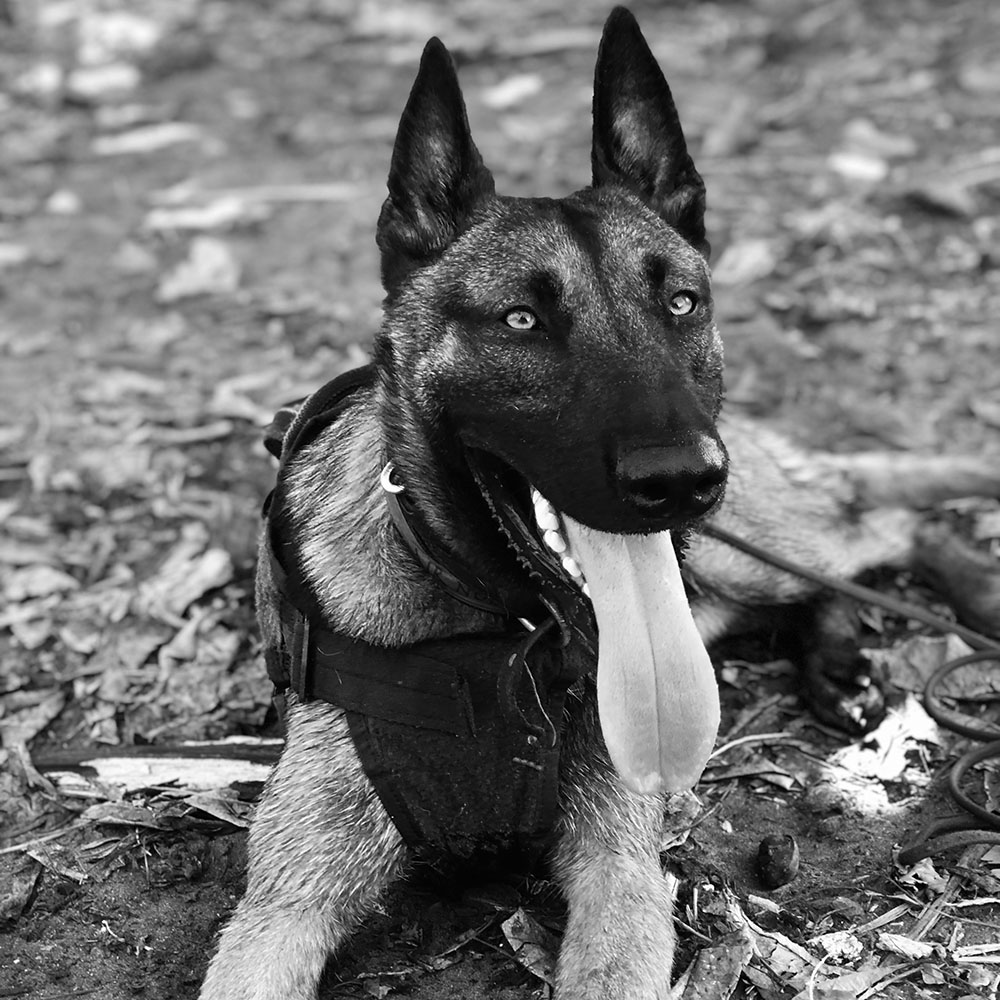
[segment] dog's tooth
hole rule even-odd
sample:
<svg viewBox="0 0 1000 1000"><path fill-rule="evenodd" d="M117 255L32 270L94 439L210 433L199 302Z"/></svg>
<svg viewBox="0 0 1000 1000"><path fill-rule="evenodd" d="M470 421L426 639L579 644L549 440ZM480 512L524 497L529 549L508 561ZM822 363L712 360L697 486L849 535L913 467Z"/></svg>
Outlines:
<svg viewBox="0 0 1000 1000"><path fill-rule="evenodd" d="M560 528L560 522L558 517L549 504L544 509L539 505L535 505L535 516L536 522L542 531L549 531L558 532Z"/></svg>
<svg viewBox="0 0 1000 1000"><path fill-rule="evenodd" d="M577 579L582 578L582 571L575 559L567 554L563 554L561 561L563 568L568 574Z"/></svg>
<svg viewBox="0 0 1000 1000"><path fill-rule="evenodd" d="M564 538L556 530L545 530L543 537L546 544L550 549L558 554L565 552L567 546Z"/></svg>
<svg viewBox="0 0 1000 1000"><path fill-rule="evenodd" d="M581 587L581 591L585 596L590 597L591 595L590 589L588 583L584 582Z"/></svg>

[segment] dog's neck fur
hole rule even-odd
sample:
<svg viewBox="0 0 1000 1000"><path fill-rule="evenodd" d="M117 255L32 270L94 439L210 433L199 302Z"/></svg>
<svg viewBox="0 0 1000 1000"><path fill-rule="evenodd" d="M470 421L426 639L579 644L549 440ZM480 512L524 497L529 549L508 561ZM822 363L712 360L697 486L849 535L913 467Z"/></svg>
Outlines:
<svg viewBox="0 0 1000 1000"><path fill-rule="evenodd" d="M359 390L357 401L294 460L288 469L288 491L298 498L289 511L289 537L297 540L298 556L304 576L330 626L355 637L391 647L498 625L498 618L465 606L452 597L421 567L392 524L379 478L388 450L381 422L376 390ZM470 533L457 531L459 510L432 458L407 485L408 496L440 538L447 543ZM465 559L476 557L468 549L459 553Z"/></svg>

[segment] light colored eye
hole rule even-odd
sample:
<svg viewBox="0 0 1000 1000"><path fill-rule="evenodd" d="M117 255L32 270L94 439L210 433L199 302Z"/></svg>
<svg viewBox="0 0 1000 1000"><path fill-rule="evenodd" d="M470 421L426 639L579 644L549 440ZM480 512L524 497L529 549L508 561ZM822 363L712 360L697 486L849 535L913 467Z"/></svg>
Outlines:
<svg viewBox="0 0 1000 1000"><path fill-rule="evenodd" d="M537 328L539 324L538 317L530 310L526 308L516 308L507 312L504 317L504 321L510 328L520 331L528 331Z"/></svg>
<svg viewBox="0 0 1000 1000"><path fill-rule="evenodd" d="M669 309L672 314L676 316L683 316L692 313L696 307L697 303L697 299L693 293L685 291L681 291L673 295L669 302Z"/></svg>

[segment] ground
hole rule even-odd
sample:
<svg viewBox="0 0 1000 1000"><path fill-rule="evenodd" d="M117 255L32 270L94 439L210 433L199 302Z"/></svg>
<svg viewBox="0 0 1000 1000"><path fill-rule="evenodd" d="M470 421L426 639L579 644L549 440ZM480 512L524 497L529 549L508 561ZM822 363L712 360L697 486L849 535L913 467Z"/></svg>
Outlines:
<svg viewBox="0 0 1000 1000"><path fill-rule="evenodd" d="M239 893L253 781L221 793L154 783L126 793L118 782L50 783L23 763L52 749L261 735L268 697L249 600L257 513L273 472L259 432L275 408L363 359L380 314L374 233L394 130L425 39L439 34L458 60L476 140L503 193L560 195L588 183L590 81L605 3L306 0L0 0L0 563L6 607L0 612L0 718L4 739L0 792L0 997L195 997L213 936ZM725 0L717 3L637 4L634 9L670 81L708 191L719 319L728 347L728 407L755 415L812 447L1000 455L1000 378L996 348L1000 263L1000 9L979 1ZM786 665L723 665L724 743L749 734L782 734L727 749L698 788L705 809L667 866L680 879L682 960L729 934L756 947L737 997L997 997L999 871L982 850L948 855L908 875L892 854L940 804L939 771L953 749L902 697L904 675L942 657L942 640L901 638L908 627L864 608L868 642L901 698L895 734L863 747L803 716ZM548 884L515 879L448 895L431 885L401 890L328 973L323 996L510 997L542 996L546 986L514 960L502 924L518 906L557 928L559 911ZM765 890L752 864L760 839L774 833L797 837L802 869L785 888ZM997 505L953 508L985 548L999 544ZM729 996L724 976L703 975L703 998ZM996 808L996 770L976 779Z"/></svg>

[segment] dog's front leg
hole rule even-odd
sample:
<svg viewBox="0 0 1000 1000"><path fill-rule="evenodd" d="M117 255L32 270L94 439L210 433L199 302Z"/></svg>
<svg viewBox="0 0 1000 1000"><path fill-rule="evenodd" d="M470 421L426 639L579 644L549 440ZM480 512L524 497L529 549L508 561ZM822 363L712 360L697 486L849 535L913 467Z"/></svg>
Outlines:
<svg viewBox="0 0 1000 1000"><path fill-rule="evenodd" d="M666 1000L671 996L670 983L674 946L672 891L661 871L658 848L665 806L662 797L635 795L622 785L608 758L598 724L595 699L589 696L584 704L575 706L567 731L562 780L562 824L555 865L568 905L568 922L558 962L556 1000Z"/></svg>
<svg viewBox="0 0 1000 1000"><path fill-rule="evenodd" d="M266 787L249 839L248 891L224 931L200 995L201 1000L312 1000L328 956L375 906L381 893L406 862L406 849L360 766L342 711L323 702L296 706L290 713L286 748Z"/></svg>

